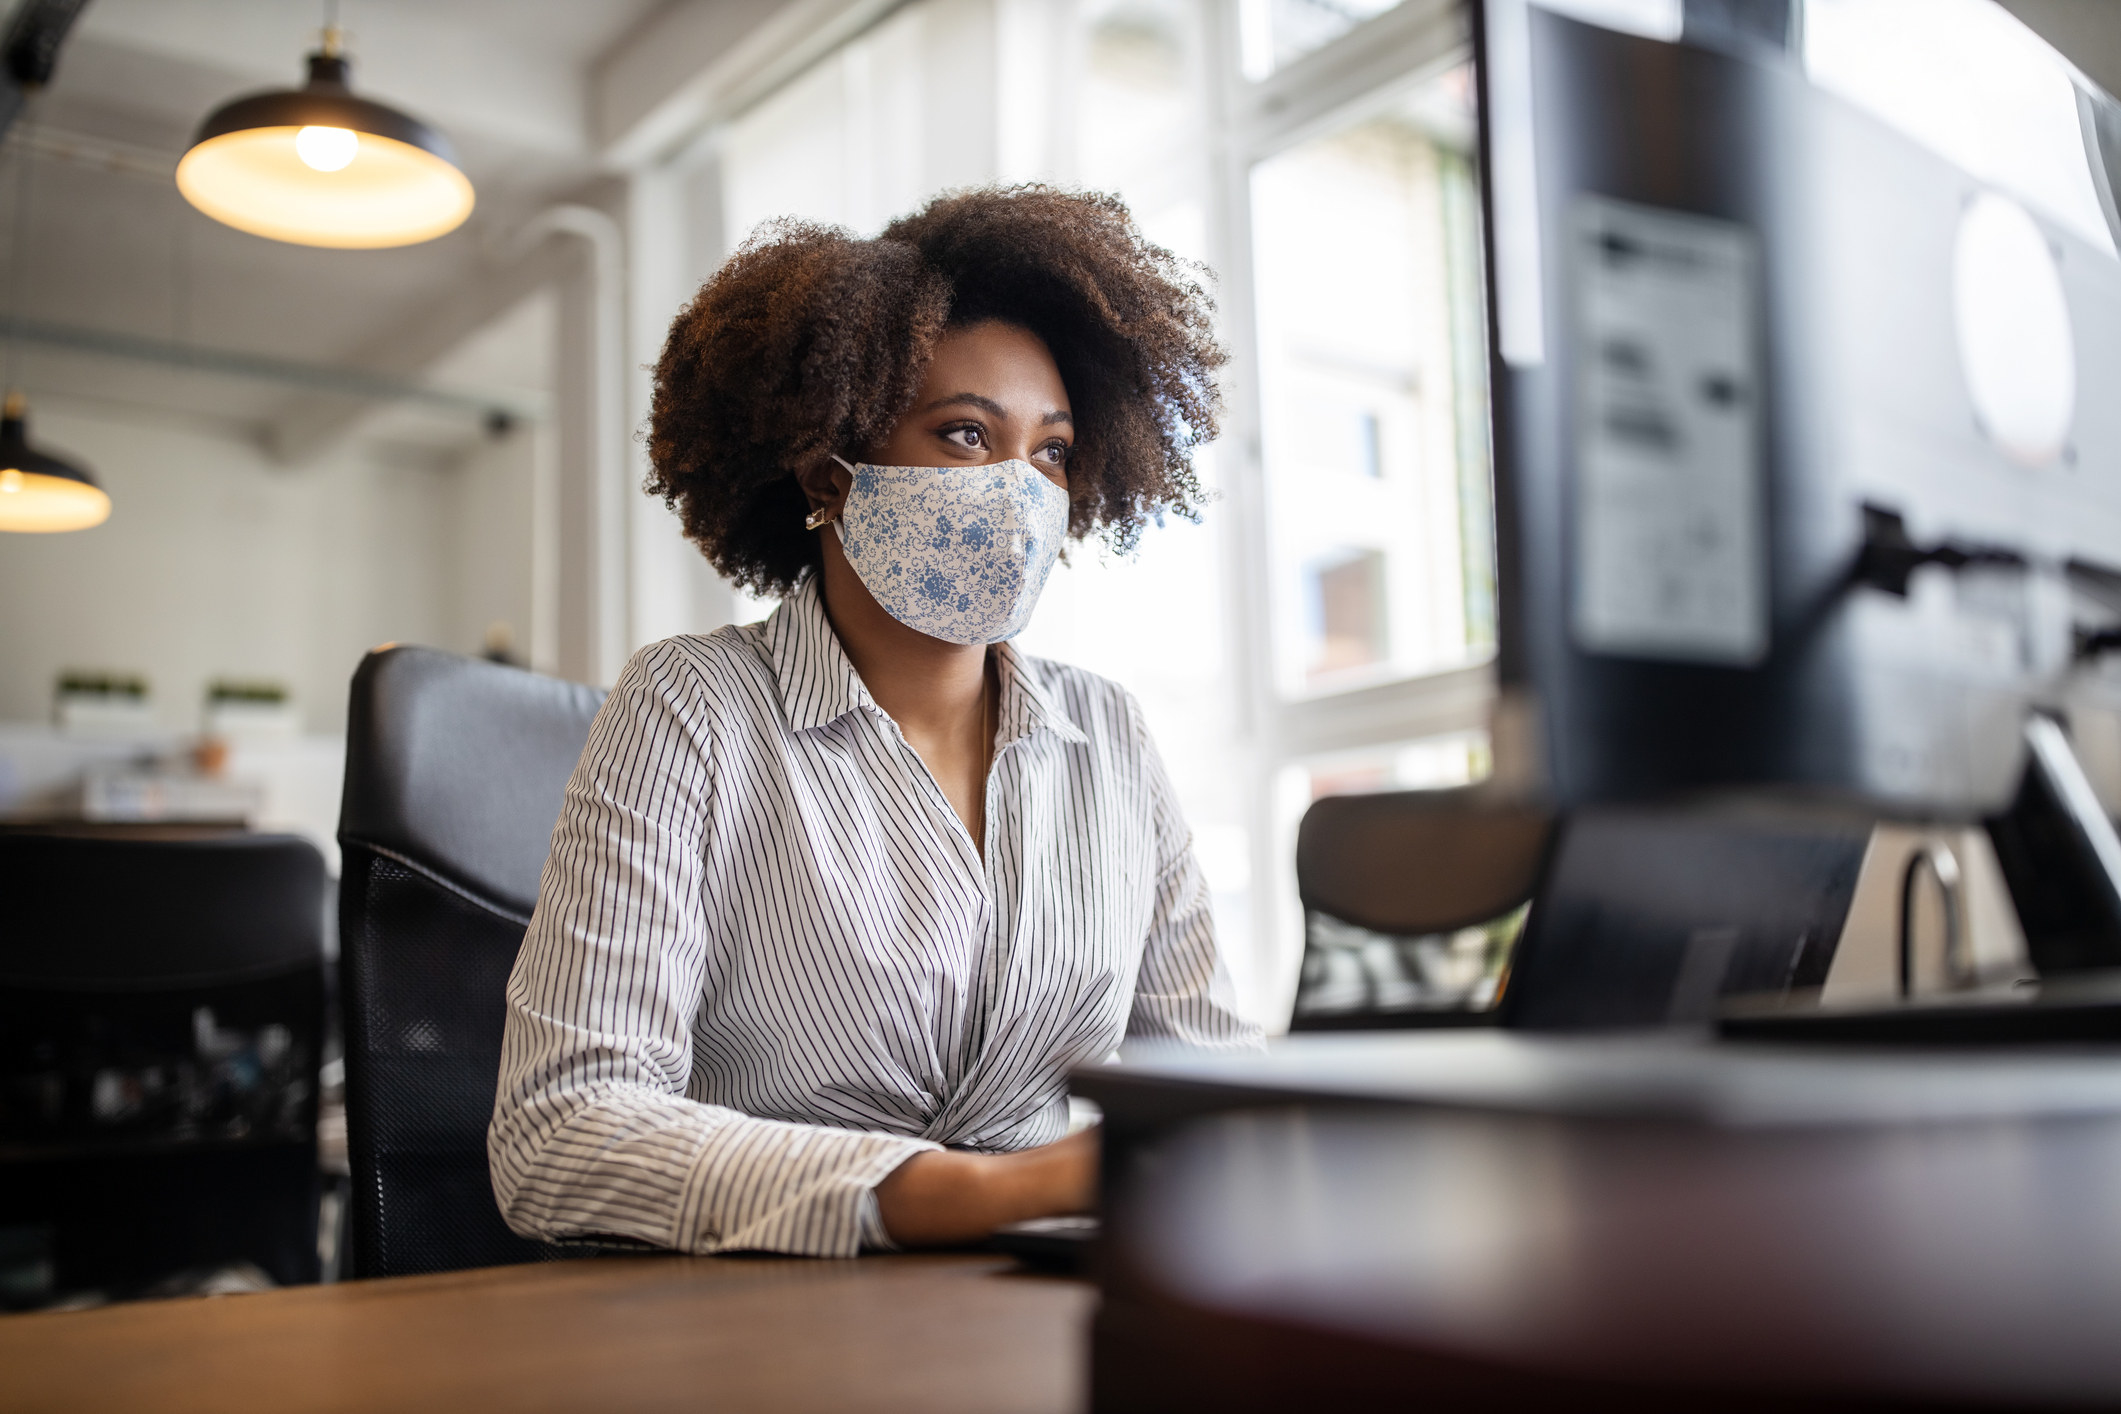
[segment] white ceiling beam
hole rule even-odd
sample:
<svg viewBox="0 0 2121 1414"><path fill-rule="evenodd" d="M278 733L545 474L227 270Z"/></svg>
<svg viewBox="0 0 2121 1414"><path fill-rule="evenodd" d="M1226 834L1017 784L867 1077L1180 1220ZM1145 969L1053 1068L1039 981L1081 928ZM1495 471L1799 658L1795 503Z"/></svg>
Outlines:
<svg viewBox="0 0 2121 1414"><path fill-rule="evenodd" d="M400 378L421 374L525 298L569 271L583 258L575 243L554 235L542 241L511 262L494 269L483 278L460 285L452 295L369 344L348 361L352 366ZM332 448L377 408L374 402L341 397L305 395L290 399L267 421L265 441L272 456L282 464L304 465Z"/></svg>
<svg viewBox="0 0 2121 1414"><path fill-rule="evenodd" d="M899 7L906 0L681 0L659 11L599 60L591 71L588 102L591 130L605 161L622 169L638 168L668 157L705 129L737 115Z"/></svg>

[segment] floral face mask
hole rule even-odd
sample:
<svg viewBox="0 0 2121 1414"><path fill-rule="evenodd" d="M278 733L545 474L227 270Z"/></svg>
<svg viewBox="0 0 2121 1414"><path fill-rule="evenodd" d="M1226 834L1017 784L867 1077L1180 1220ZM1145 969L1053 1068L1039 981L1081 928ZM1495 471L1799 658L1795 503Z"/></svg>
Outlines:
<svg viewBox="0 0 2121 1414"><path fill-rule="evenodd" d="M1026 626L1062 545L1069 518L1068 494L1024 459L977 466L889 467L850 463L835 457L854 479L837 524L841 545L852 567L877 602L897 620L927 635L960 644L986 644L1010 639Z"/></svg>

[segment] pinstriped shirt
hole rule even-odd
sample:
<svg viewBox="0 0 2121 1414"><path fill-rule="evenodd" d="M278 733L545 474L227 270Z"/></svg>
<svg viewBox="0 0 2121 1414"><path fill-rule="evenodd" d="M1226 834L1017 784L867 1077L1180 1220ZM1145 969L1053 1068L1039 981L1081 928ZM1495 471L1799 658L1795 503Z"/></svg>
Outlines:
<svg viewBox="0 0 2121 1414"><path fill-rule="evenodd" d="M609 1233L687 1251L750 1249L843 1256L883 1242L873 1187L915 1152L944 1145L1003 1152L1049 1142L1065 1133L1067 1070L1106 1057L1124 1036L1155 1036L1206 1045L1252 1045L1258 1032L1237 1017L1190 838L1136 702L1110 681L998 646L999 724L986 796L984 856L895 722L874 702L838 642L812 578L762 623L663 641L637 654L609 696L565 794L535 912L508 987L506 1037L488 1154L499 1208L517 1232L557 1238Z"/></svg>

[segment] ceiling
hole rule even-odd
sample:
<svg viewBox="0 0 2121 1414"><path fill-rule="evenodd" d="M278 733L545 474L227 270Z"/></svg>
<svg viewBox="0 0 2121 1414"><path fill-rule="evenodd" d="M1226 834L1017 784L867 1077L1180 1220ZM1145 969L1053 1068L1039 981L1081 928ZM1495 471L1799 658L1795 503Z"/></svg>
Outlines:
<svg viewBox="0 0 2121 1414"><path fill-rule="evenodd" d="M276 243L226 228L192 210L175 191L172 172L193 128L207 112L238 93L297 84L322 20L316 0L91 0L61 53L53 82L18 122L0 170L0 249L7 261L0 306L35 324L320 365L361 365L380 340L517 254L508 238L544 206L598 195L602 163L590 129L590 77L599 61L665 5L660 0L341 0L357 91L413 112L447 133L478 193L478 208L461 229L424 245L381 251L324 251ZM302 390L262 379L172 369L145 362L25 342L14 371L30 392L214 420L257 433ZM440 373L506 388L543 389L547 350L521 338L488 340ZM476 436L477 414L412 407L385 418L391 440L449 444ZM17 210L26 189L29 217L16 268Z"/></svg>
<svg viewBox="0 0 2121 1414"><path fill-rule="evenodd" d="M359 91L416 113L448 133L478 191L478 208L462 229L425 245L385 251L321 251L272 242L223 227L192 210L174 190L173 168L198 120L234 94L295 84L322 21L320 0L91 0L61 53L54 81L12 132L0 168L0 314L92 334L322 365L379 366L390 338L517 258L511 238L534 213L557 201L610 199L613 152L626 145L613 123L750 43L793 53L829 28L889 6L820 0L339 0ZM21 345L9 374L33 394L212 423L267 442L299 405L315 410L315 393L258 378L199 372L38 343ZM535 403L548 379L547 315L522 315L429 368L430 376ZM2121 92L2121 0L2003 0L2096 79ZM356 430L381 444L447 454L479 436L479 414L426 404L343 400L367 409ZM16 218L25 188L29 197L26 230ZM679 122L699 119L678 103Z"/></svg>

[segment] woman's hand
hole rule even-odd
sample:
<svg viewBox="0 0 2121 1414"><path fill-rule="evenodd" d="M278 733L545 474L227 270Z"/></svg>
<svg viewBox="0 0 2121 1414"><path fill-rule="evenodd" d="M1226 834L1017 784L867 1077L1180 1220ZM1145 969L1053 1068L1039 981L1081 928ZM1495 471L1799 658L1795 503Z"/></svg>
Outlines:
<svg viewBox="0 0 2121 1414"><path fill-rule="evenodd" d="M904 1247L947 1245L981 1239L1005 1224L1026 1219L1087 1211L1096 1205L1099 1132L1093 1127L1040 1147L1008 1154L988 1155L945 1150L917 1153L876 1186L881 1219L893 1241Z"/></svg>

